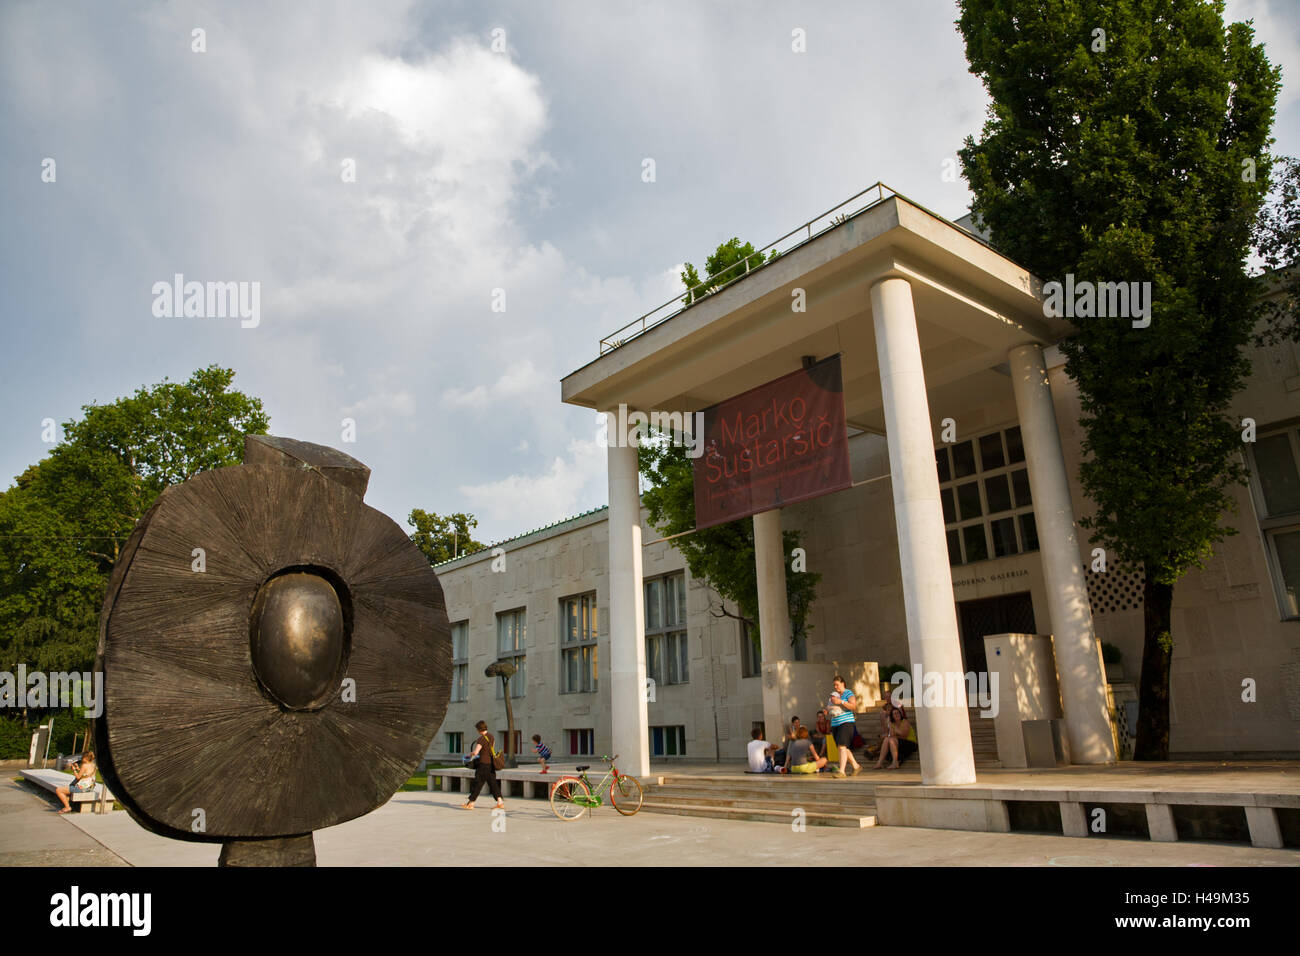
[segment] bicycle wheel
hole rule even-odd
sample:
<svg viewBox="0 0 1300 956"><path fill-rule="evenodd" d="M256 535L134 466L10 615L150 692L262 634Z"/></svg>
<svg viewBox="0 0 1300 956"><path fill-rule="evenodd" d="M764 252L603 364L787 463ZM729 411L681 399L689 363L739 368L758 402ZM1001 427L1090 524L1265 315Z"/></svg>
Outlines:
<svg viewBox="0 0 1300 956"><path fill-rule="evenodd" d="M643 799L643 789L636 778L628 775L621 775L618 780L610 789L610 798L615 809L622 815L632 815L638 812L642 805Z"/></svg>
<svg viewBox="0 0 1300 956"><path fill-rule="evenodd" d="M551 807L556 816L565 821L576 820L589 810L589 806L584 801L590 798L589 788L579 778L564 778L557 782L553 787L550 799Z"/></svg>

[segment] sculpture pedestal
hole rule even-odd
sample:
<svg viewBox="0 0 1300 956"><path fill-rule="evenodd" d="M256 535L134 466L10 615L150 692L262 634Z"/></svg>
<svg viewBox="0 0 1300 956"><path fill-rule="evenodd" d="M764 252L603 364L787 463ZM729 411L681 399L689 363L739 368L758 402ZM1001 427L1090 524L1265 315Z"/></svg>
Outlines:
<svg viewBox="0 0 1300 956"><path fill-rule="evenodd" d="M314 867L316 863L313 835L309 833L304 835L263 839L244 839L227 841L223 844L218 865L222 867Z"/></svg>

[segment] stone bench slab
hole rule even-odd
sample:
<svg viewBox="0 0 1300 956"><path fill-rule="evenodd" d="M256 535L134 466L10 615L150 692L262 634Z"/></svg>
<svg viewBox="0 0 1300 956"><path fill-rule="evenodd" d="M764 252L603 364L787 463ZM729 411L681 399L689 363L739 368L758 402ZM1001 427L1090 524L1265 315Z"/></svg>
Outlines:
<svg viewBox="0 0 1300 956"><path fill-rule="evenodd" d="M23 769L18 772L22 777L38 785L52 793L59 787L70 787L74 778L72 774L48 769ZM107 792L104 784L98 782L91 790L82 792L72 792L69 797L70 803L76 805L79 812L91 812L93 805L103 797L110 810L114 798L112 792Z"/></svg>

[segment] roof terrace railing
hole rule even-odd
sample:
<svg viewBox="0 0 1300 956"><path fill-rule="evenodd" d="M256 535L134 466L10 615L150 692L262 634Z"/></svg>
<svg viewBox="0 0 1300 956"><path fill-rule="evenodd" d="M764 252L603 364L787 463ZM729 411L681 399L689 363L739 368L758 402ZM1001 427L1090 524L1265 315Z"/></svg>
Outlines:
<svg viewBox="0 0 1300 956"><path fill-rule="evenodd" d="M820 215L809 220L730 266L721 273L691 287L600 340L600 354L604 355L687 309L699 301L723 289L771 261L768 251L778 255L785 254L843 223L850 218L900 193L881 183L877 182Z"/></svg>

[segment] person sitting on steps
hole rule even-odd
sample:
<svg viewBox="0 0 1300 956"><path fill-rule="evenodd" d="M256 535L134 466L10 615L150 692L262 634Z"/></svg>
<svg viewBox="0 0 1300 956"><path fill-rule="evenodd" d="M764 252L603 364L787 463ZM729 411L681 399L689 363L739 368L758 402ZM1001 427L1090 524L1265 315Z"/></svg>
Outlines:
<svg viewBox="0 0 1300 956"><path fill-rule="evenodd" d="M894 762L886 769L899 769L899 741L905 741L911 731L911 727L900 708L894 707L891 711L889 723L882 738L880 758L872 769L881 769L884 761L888 757Z"/></svg>
<svg viewBox="0 0 1300 956"><path fill-rule="evenodd" d="M816 773L828 764L827 758L818 755L816 748L811 741L809 732L806 727L800 727L797 738L787 749L787 758L782 772L799 774Z"/></svg>

